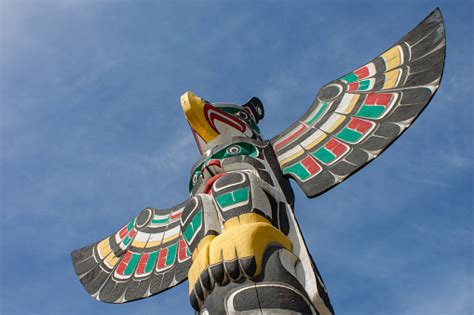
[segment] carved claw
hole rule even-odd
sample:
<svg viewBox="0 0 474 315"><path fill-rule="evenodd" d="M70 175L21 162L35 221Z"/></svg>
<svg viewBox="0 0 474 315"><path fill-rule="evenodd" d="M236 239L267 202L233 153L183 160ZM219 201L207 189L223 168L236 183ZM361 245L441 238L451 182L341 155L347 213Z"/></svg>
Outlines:
<svg viewBox="0 0 474 315"><path fill-rule="evenodd" d="M207 236L201 240L193 255L193 263L188 273L190 298L194 307L199 310L199 305L213 288L215 284L225 285L230 281L237 281L243 277L252 278L261 274L263 257L267 248L274 245L292 251L292 243L284 234L263 217L254 213L247 213L230 219L224 223L224 232L217 236Z"/></svg>

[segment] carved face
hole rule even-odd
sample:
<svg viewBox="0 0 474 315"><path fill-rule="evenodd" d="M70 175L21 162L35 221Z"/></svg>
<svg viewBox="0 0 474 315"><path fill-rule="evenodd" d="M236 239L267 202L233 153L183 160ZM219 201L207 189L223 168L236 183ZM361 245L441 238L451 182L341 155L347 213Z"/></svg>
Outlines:
<svg viewBox="0 0 474 315"><path fill-rule="evenodd" d="M190 92L187 92L181 96L181 104L187 120L191 128L200 152L202 154L216 146L232 142L232 138L237 137L246 137L254 139L260 139L260 131L257 124L264 116L264 111L262 103L256 98L252 98L249 102L242 106L225 103L210 103Z"/></svg>
<svg viewBox="0 0 474 315"><path fill-rule="evenodd" d="M209 152L209 156L204 157L194 165L189 184L189 192L191 193L196 185L198 187L207 184L203 192L207 193L215 179L217 179L216 175L225 173L227 171L232 171L232 163L243 163L244 161L243 157L250 157L254 159L261 158L262 153L261 152L262 149L251 143L246 142L236 141L235 143L217 147L213 150Z"/></svg>

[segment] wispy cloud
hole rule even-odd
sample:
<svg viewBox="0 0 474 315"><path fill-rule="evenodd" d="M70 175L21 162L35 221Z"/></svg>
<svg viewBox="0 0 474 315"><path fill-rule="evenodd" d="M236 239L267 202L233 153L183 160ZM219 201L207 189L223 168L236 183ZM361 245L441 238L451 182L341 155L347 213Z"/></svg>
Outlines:
<svg viewBox="0 0 474 315"><path fill-rule="evenodd" d="M434 7L435 3L383 3L383 8L363 3L240 3L200 2L195 4L175 2L118 3L81 1L2 1L0 104L2 241L0 299L2 314L139 314L159 311L174 314L191 313L185 285L148 300L119 306L102 304L89 298L74 275L68 255L71 250L110 235L147 205L166 209L187 197L188 170L198 157L196 146L178 104L180 94L189 89L211 100L242 102L254 95L262 97L268 111L261 128L271 138L305 112L320 86L360 65L390 45ZM471 17L465 3L443 2L448 30L448 58L442 87L415 125L376 161L347 181L317 199L307 200L296 185L296 214L325 281L338 314L397 314L418 315L442 313L465 315L473 312L468 303L472 292L471 278L472 208L472 78L471 43L466 38Z"/></svg>

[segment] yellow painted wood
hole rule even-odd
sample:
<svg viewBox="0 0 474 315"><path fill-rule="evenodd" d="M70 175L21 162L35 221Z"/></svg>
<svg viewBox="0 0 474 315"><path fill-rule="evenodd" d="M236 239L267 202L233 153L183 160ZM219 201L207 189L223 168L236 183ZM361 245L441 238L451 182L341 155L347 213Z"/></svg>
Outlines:
<svg viewBox="0 0 474 315"><path fill-rule="evenodd" d="M397 86L399 81L399 79L402 73L402 70L400 69L395 69L386 73L385 74L385 81L383 87L383 89L389 89Z"/></svg>
<svg viewBox="0 0 474 315"><path fill-rule="evenodd" d="M347 93L347 95L346 93L341 101L341 103L336 110L336 112L343 114L351 114L360 96L359 94L353 94Z"/></svg>
<svg viewBox="0 0 474 315"><path fill-rule="evenodd" d="M189 292L190 294L194 287L196 282L199 278L200 274L209 266L209 246L212 241L216 236L214 235L209 235L202 238L197 247L194 251L192 255L193 264L191 266L188 272Z"/></svg>
<svg viewBox="0 0 474 315"><path fill-rule="evenodd" d="M135 239L134 239L131 245L138 248L145 248L147 244L146 242L141 242ZM148 245L147 247L149 247Z"/></svg>
<svg viewBox="0 0 474 315"><path fill-rule="evenodd" d="M158 240L160 241L148 242L146 245L147 248L149 248L161 245L162 244L162 240Z"/></svg>
<svg viewBox="0 0 474 315"><path fill-rule="evenodd" d="M104 261L109 268L113 268L117 263L119 259L112 251L106 258L105 261Z"/></svg>
<svg viewBox="0 0 474 315"><path fill-rule="evenodd" d="M180 99L182 108L184 112L185 116L191 127L203 140L207 143L211 141L219 135L219 134L208 122L204 114L204 107L205 103L204 100L199 97L188 91L182 95Z"/></svg>
<svg viewBox="0 0 474 315"><path fill-rule="evenodd" d="M257 264L256 275L260 273L262 269L262 260L265 250L271 245L279 245L291 251L292 247L291 241L279 230L270 224L263 222L242 224L238 226L234 226L230 229L225 231L214 239L210 246L209 253L209 263L212 265L226 261L230 261L239 258L249 258L254 257Z"/></svg>
<svg viewBox="0 0 474 315"><path fill-rule="evenodd" d="M393 47L381 55L381 56L384 60L386 65L386 72L393 69L397 67L403 63L403 55L401 47L398 45Z"/></svg>
<svg viewBox="0 0 474 315"><path fill-rule="evenodd" d="M165 244L166 243L176 239L179 237L179 233L175 234L169 237L163 239L161 243Z"/></svg>
<svg viewBox="0 0 474 315"><path fill-rule="evenodd" d="M322 125L320 129L324 131L329 134L331 133L342 124L346 117L345 115L340 115L336 113L333 113L332 115L325 124Z"/></svg>
<svg viewBox="0 0 474 315"><path fill-rule="evenodd" d="M300 146L296 147L290 151L286 153L280 157L279 156L279 161L280 165L284 165L289 162L292 161L302 155L305 151L302 150ZM286 156L284 156L288 154L287 153L293 153ZM294 153L291 152L295 151L294 152ZM283 158L283 159L280 158L284 157Z"/></svg>
<svg viewBox="0 0 474 315"><path fill-rule="evenodd" d="M111 251L111 249L108 238L106 238L99 243L97 247L100 257L103 258L107 256Z"/></svg>
<svg viewBox="0 0 474 315"><path fill-rule="evenodd" d="M300 144L307 150L310 150L320 143L326 138L326 134L324 132L320 132L318 137L316 137L313 141L312 136L307 139ZM305 141L308 140L311 139L311 142L307 141L309 142ZM316 131L315 134L318 133L318 131Z"/></svg>
<svg viewBox="0 0 474 315"><path fill-rule="evenodd" d="M290 251L292 250L292 243L281 231L276 228L264 217L254 213L247 213L227 220L224 224L224 229L223 233L217 236L205 236L199 243L192 256L193 263L188 272L189 288L189 293L191 293L202 272L211 265L233 260L254 257L257 264L255 276L261 273L263 256L267 248L272 245L278 245Z"/></svg>

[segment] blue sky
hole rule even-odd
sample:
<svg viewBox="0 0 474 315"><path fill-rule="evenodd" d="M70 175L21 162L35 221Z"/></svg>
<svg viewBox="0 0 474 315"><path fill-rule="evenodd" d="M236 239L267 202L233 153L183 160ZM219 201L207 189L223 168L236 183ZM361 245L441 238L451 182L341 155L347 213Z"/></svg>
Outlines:
<svg viewBox="0 0 474 315"><path fill-rule="evenodd" d="M334 308L338 314L473 314L473 138L473 53L472 1L374 1L370 2L300 1L220 2L130 1L1 1L0 74L1 247L0 262L0 314L191 314L186 284L149 299L123 305L102 304L89 297L73 273L69 252L111 234L147 205L165 209L187 198L188 173L199 155L179 104L179 96L188 89L211 101L244 102L256 95L265 103L266 115L260 129L269 139L299 117L311 103L320 86L360 66L393 44L439 5L443 11L447 32L447 57L444 77L439 92L414 125L378 159L347 181L316 199L307 200L295 184L296 212L309 247L326 282Z"/></svg>

